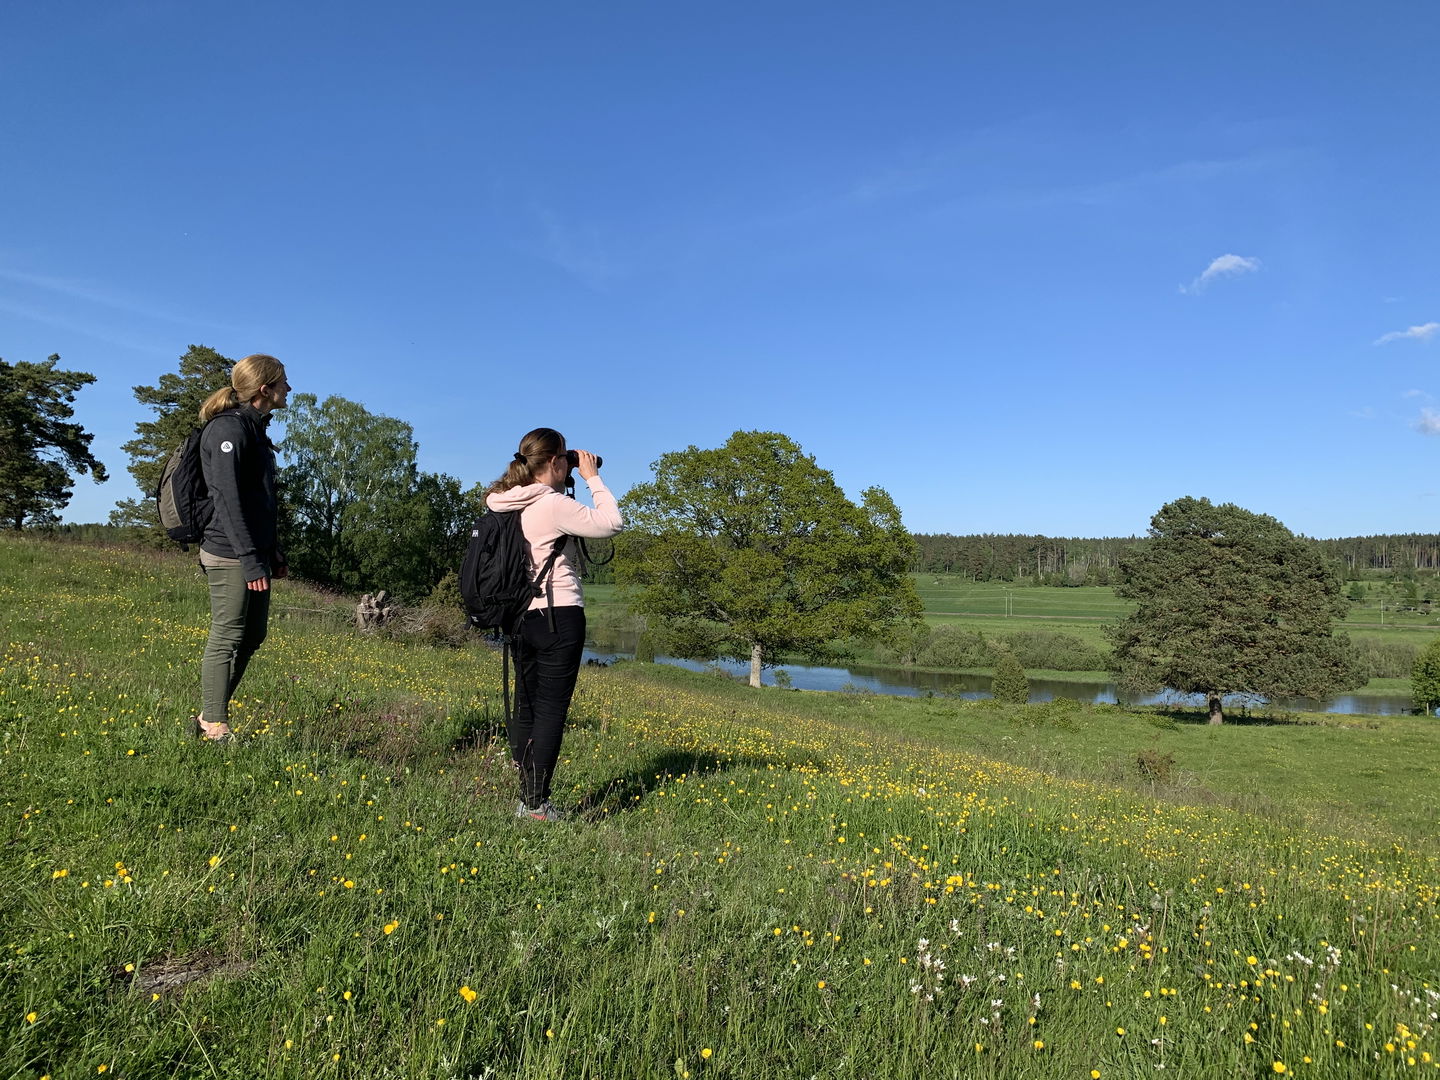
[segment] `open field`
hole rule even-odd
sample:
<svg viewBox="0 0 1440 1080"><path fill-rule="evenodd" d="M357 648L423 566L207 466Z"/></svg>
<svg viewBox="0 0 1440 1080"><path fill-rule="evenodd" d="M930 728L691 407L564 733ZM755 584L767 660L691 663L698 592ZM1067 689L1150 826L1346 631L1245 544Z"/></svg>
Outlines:
<svg viewBox="0 0 1440 1080"><path fill-rule="evenodd" d="M0 1076L295 1077L1154 1077L1314 1076L1391 1076L1436 1068L1440 957L1440 851L1435 836L1440 730L1421 718L1362 718L1219 728L1156 712L753 691L716 678L636 664L584 670L556 797L582 813L549 828L513 820L510 773L494 741L500 665L485 649L440 650L347 632L324 598L280 583L280 619L242 686L240 747L199 746L185 732L205 630L204 587L185 560L0 538L0 800L8 820L3 859Z"/></svg>
<svg viewBox="0 0 1440 1080"><path fill-rule="evenodd" d="M1096 649L1110 649L1102 627L1124 617L1131 605L1115 596L1110 587L1088 586L1070 588L1021 586L977 582L934 574L913 576L924 606L924 619L933 626L947 626L997 637L1035 631L1069 635ZM1440 616L1392 610L1387 600L1384 611L1378 599L1353 604L1341 627L1358 646L1385 650L1397 645L1419 651L1433 641L1440 630ZM624 610L614 585L586 585L587 601L593 611L615 619ZM1408 682L1397 682L1398 670L1392 677L1374 680L1360 692L1387 693L1408 690ZM1107 682L1111 676L1103 671L1051 673L1083 681ZM866 654L861 646L865 662L884 662ZM1408 660L1398 666L1408 671Z"/></svg>

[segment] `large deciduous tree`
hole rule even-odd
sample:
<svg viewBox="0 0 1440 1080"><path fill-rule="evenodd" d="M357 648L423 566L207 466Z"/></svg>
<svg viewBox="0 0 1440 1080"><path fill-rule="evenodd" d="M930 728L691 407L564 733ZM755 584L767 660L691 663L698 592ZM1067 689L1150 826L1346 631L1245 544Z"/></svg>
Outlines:
<svg viewBox="0 0 1440 1080"><path fill-rule="evenodd" d="M51 355L44 363L0 361L0 519L5 526L19 531L27 521L55 521L72 496L73 473L90 474L96 482L107 480L106 468L89 450L93 436L71 420L75 412L71 407L78 390L96 380L91 373L59 369L59 355Z"/></svg>
<svg viewBox="0 0 1440 1080"><path fill-rule="evenodd" d="M881 488L866 489L857 507L802 448L781 433L736 431L721 448L668 453L654 463L655 481L635 487L621 500L628 527L617 543L616 578L626 589L635 610L653 620L670 650L689 657L727 657L750 662L750 685L759 687L761 671L787 653L819 658L837 637L876 635L902 621L917 618L922 606L906 572L914 546L891 497Z"/></svg>
<svg viewBox="0 0 1440 1080"><path fill-rule="evenodd" d="M386 589L406 600L420 599L462 559L467 526L478 511L478 492L463 493L459 481L448 475L419 472L416 462L418 448L408 422L370 412L361 404L334 395L319 402L314 394L295 394L283 415L285 427L281 449L284 465L280 472L282 531L290 564L305 577L348 589Z"/></svg>
<svg viewBox="0 0 1440 1080"><path fill-rule="evenodd" d="M417 484L416 445L411 426L397 419L369 412L363 405L335 395L318 402L315 394L294 394L284 415L284 465L279 476L283 497L287 557L304 576L346 587L368 584L369 573L382 559L391 532L400 526L399 505L408 499Z"/></svg>
<svg viewBox="0 0 1440 1080"><path fill-rule="evenodd" d="M166 460L198 423L199 407L211 393L229 385L233 361L205 345L191 345L179 359L177 372L162 373L154 386L134 386L133 393L138 402L153 409L156 415L135 425L136 436L120 448L132 459L127 467L142 494L142 498L121 500L111 515L111 524L139 527L142 536L156 543L169 543L169 538L160 525L154 501L150 496L156 489Z"/></svg>
<svg viewBox="0 0 1440 1080"><path fill-rule="evenodd" d="M1117 674L1131 687L1166 688L1205 695L1211 723L1223 723L1222 699L1226 694L1325 697L1362 685L1366 679L1347 636L1335 632L1335 621L1346 614L1339 576L1316 547L1297 537L1272 516L1253 513L1233 504L1213 505L1208 499L1187 497L1165 505L1152 519L1148 543L1121 556L1116 595L1137 602L1133 614L1107 630L1114 647Z"/></svg>

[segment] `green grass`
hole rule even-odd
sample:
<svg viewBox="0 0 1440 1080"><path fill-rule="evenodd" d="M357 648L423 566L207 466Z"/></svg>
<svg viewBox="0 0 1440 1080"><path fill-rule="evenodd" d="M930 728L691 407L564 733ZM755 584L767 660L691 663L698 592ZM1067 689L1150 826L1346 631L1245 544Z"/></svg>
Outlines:
<svg viewBox="0 0 1440 1080"><path fill-rule="evenodd" d="M280 582L276 621L236 703L241 746L200 746L186 735L205 630L204 587L187 559L1 538L0 551L0 804L7 815L0 901L0 1077L247 1077L1059 1077L1248 1076L1390 1076L1430 1066L1440 946L1434 776L1440 761L1438 729L1420 718L1315 718L1209 727L1188 716L1106 707L1027 706L760 691L662 666L630 664L582 672L556 798L582 812L558 827L515 822L511 774L496 740L499 663L486 649L435 649L349 633L327 599Z"/></svg>

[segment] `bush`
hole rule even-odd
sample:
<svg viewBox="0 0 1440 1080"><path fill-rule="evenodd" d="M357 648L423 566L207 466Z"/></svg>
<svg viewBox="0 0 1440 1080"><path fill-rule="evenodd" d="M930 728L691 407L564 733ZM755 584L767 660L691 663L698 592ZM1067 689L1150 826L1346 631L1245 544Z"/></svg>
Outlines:
<svg viewBox="0 0 1440 1080"><path fill-rule="evenodd" d="M1071 635L1047 631L1025 631L990 639L982 633L948 626L934 628L916 654L916 663L921 666L939 668L984 668L994 664L993 645L1009 649L1023 667L1067 671L1091 671L1108 670L1111 656Z"/></svg>
<svg viewBox="0 0 1440 1080"><path fill-rule="evenodd" d="M1145 748L1137 753L1135 762L1140 775L1146 779L1162 783L1169 781L1172 775L1175 763L1174 753L1162 753L1153 748Z"/></svg>
<svg viewBox="0 0 1440 1080"><path fill-rule="evenodd" d="M1402 642L1379 642L1364 640L1353 643L1363 669L1370 678L1406 678L1411 676L1419 651L1416 646Z"/></svg>
<svg viewBox="0 0 1440 1080"><path fill-rule="evenodd" d="M1414 704L1417 710L1427 715L1432 715L1434 709L1440 702L1440 639L1433 641L1418 654L1413 663L1411 673L1411 691Z"/></svg>
<svg viewBox="0 0 1440 1080"><path fill-rule="evenodd" d="M637 662L648 663L655 663L656 650L653 638L648 629L641 632L636 643L634 658Z"/></svg>
<svg viewBox="0 0 1440 1080"><path fill-rule="evenodd" d="M1080 639L1068 634L1045 631L1027 631L1007 636L1003 639L1025 667L1069 671L1092 671L1107 670L1111 659L1107 652L1089 645Z"/></svg>
<svg viewBox="0 0 1440 1080"><path fill-rule="evenodd" d="M991 687L992 695L996 701L1008 704L1024 705L1028 702L1029 690L1028 680L1019 661L1012 652L1004 648L997 648L994 672Z"/></svg>

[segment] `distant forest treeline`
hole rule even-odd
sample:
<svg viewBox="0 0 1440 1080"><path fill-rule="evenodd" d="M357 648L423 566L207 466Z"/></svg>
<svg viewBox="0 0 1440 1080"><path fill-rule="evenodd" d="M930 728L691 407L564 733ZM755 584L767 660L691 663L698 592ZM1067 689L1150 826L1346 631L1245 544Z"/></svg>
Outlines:
<svg viewBox="0 0 1440 1080"><path fill-rule="evenodd" d="M1112 585L1120 556L1128 549L1147 542L1144 537L1065 538L1022 534L914 534L917 555L912 569L921 573L959 574L977 581L1020 581L1051 585ZM1440 534L1398 534L1312 540L1350 576L1358 579L1366 571L1384 571L1399 574L1440 571Z"/></svg>
<svg viewBox="0 0 1440 1080"><path fill-rule="evenodd" d="M1048 585L1114 585L1119 558L1126 550L1146 542L1144 537L1066 538L1017 534L914 534L917 555L911 567L916 573L957 574L978 581L1006 581ZM1351 580L1376 571L1399 577L1440 572L1440 534L1401 534L1314 540ZM78 540L109 541L135 539L134 530L111 525L87 524L50 526L45 531ZM586 579L601 584L613 580L609 566L590 565ZM592 541L592 552L601 559L608 557L609 543Z"/></svg>

